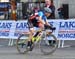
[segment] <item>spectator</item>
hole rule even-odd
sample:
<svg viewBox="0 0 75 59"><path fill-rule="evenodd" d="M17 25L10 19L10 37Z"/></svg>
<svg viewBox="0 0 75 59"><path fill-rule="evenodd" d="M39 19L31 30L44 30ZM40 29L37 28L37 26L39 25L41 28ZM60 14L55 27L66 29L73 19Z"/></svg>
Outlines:
<svg viewBox="0 0 75 59"><path fill-rule="evenodd" d="M59 9L58 7L58 12L60 20L61 19L63 19L63 9L62 5Z"/></svg>
<svg viewBox="0 0 75 59"><path fill-rule="evenodd" d="M48 19L55 19L55 7L53 3L53 0L45 0L45 7L47 7L51 9L51 12L49 17L46 18ZM53 40L49 40L49 43L55 43L55 41Z"/></svg>
<svg viewBox="0 0 75 59"><path fill-rule="evenodd" d="M55 7L53 3L53 0L45 0L45 7L47 7L51 9L52 13L51 14L48 18L49 19L55 19Z"/></svg>

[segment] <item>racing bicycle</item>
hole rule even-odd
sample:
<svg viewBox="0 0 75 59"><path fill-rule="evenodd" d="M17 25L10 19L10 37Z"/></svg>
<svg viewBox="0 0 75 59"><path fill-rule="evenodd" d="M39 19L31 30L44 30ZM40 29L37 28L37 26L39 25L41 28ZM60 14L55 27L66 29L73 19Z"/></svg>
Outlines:
<svg viewBox="0 0 75 59"><path fill-rule="evenodd" d="M43 30L37 30L35 33L35 34L32 39L33 43L32 49L33 47L32 51L34 48L35 46L36 48L37 43L39 47L41 52L46 55L51 54L55 52L58 46L58 42L57 39L53 33L55 30L45 29ZM20 34L16 42L16 46L19 53L24 54L25 54L31 50L27 47L28 37L29 39L29 34L25 33L27 34ZM39 33L36 37L35 35L39 32ZM53 43L54 40L56 42L54 43ZM39 36L40 34L41 32L41 36ZM48 41L51 40L51 42ZM52 41L52 40L53 40L53 41Z"/></svg>

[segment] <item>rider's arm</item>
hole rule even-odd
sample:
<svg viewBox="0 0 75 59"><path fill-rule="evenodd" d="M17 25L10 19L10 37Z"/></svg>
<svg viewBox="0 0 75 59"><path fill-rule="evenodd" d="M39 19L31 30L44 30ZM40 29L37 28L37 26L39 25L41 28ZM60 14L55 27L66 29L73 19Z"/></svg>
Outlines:
<svg viewBox="0 0 75 59"><path fill-rule="evenodd" d="M45 25L51 26L48 21L46 16L43 17L45 18L43 18L45 22Z"/></svg>
<svg viewBox="0 0 75 59"><path fill-rule="evenodd" d="M46 24L50 26L50 24L48 22L46 18Z"/></svg>
<svg viewBox="0 0 75 59"><path fill-rule="evenodd" d="M38 20L43 24L45 24L45 21L41 19L43 18L40 16L39 15Z"/></svg>
<svg viewBox="0 0 75 59"><path fill-rule="evenodd" d="M49 24L46 16L43 17L43 18L45 22L45 24L50 26L50 24Z"/></svg>
<svg viewBox="0 0 75 59"><path fill-rule="evenodd" d="M43 13L42 12L38 12L38 17L39 15L38 20L43 24L45 24L45 21L41 18L43 17Z"/></svg>

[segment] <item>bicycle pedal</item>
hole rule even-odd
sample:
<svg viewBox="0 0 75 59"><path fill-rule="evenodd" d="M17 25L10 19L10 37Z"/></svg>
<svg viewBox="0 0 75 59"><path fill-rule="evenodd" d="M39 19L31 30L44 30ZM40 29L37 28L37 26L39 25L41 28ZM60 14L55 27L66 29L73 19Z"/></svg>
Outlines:
<svg viewBox="0 0 75 59"><path fill-rule="evenodd" d="M33 50L33 46L31 46L27 47L27 49L28 51L32 51Z"/></svg>
<svg viewBox="0 0 75 59"><path fill-rule="evenodd" d="M27 48L27 51L30 51L30 46L27 46L26 50Z"/></svg>

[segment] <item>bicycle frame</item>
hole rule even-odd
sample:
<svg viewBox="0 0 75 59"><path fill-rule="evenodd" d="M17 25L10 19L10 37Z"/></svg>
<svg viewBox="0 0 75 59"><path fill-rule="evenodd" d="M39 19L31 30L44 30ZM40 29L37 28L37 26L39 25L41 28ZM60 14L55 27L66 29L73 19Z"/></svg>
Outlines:
<svg viewBox="0 0 75 59"><path fill-rule="evenodd" d="M39 47L42 53L43 52L45 54L52 54L56 49L58 44L57 39L53 34L52 35L53 30L49 31L47 31L47 29L45 30L36 31L35 35L38 31L39 32L37 36L34 35L32 38L32 40L33 44L32 44L31 48L27 48L28 39L25 39L27 38L24 39L25 36L26 38L26 35L22 34L19 36L16 42L16 45L18 52L23 54L29 52L27 51L32 51L35 45L37 45L37 43L39 43ZM49 37L49 36L53 39L55 40L55 44L51 43L49 43L47 37ZM48 30L49 30L50 29L48 29ZM27 34L27 33L26 32L26 34ZM27 37L28 38L28 35ZM23 38L23 41L22 39ZM51 47L53 48L50 48ZM48 50L45 50L46 49Z"/></svg>
<svg viewBox="0 0 75 59"><path fill-rule="evenodd" d="M39 34L35 37L34 35L32 38L32 42L36 42L34 41L38 42L47 35L53 34L51 33L54 31L48 32L46 34L46 30L40 30L42 31L38 31L35 33L39 32Z"/></svg>

